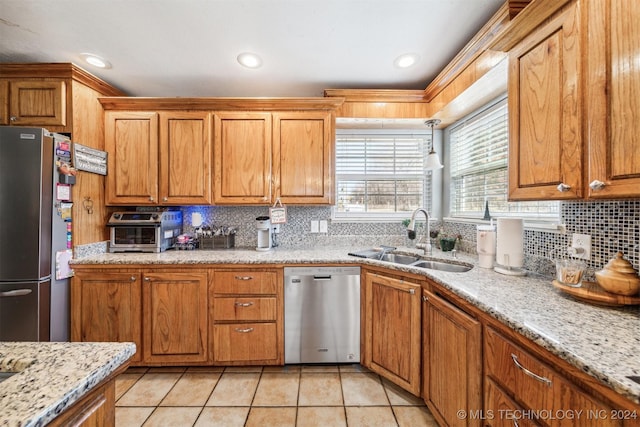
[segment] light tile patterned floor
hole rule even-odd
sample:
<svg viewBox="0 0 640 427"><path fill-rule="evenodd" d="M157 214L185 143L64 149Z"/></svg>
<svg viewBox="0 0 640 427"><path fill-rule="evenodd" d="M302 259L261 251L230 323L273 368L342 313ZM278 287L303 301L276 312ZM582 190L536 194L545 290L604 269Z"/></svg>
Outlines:
<svg viewBox="0 0 640 427"><path fill-rule="evenodd" d="M116 427L219 427L335 427L388 426L405 427L438 426L422 400L410 394L358 365L317 366L311 365L288 365L283 367L139 368L131 368L116 379Z"/></svg>

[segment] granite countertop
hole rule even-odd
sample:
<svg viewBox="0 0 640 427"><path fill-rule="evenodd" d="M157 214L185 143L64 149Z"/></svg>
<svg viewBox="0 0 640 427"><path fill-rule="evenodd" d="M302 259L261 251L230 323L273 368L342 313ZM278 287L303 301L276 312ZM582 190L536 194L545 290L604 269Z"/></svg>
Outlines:
<svg viewBox="0 0 640 427"><path fill-rule="evenodd" d="M79 343L57 342L0 342L0 372L8 372L21 371L0 383L0 426L41 426L50 422L121 366L136 352L134 343Z"/></svg>
<svg viewBox="0 0 640 427"><path fill-rule="evenodd" d="M265 253L249 249L177 251L169 251L158 254L102 254L75 260L71 264L151 264L155 265L170 264L210 264L342 264L383 265L390 268L427 276L509 327L525 336L635 403L640 404L640 384L629 377L640 377L640 306L630 306L621 308L601 307L576 300L553 287L550 280L531 273L524 277L506 276L478 266L477 258L460 252L454 262L468 262L477 266L464 273L454 273L424 269L349 256L349 252L368 248L337 248L292 249L278 248ZM452 259L451 253L435 250L431 257ZM421 254L420 250L399 247L397 251Z"/></svg>

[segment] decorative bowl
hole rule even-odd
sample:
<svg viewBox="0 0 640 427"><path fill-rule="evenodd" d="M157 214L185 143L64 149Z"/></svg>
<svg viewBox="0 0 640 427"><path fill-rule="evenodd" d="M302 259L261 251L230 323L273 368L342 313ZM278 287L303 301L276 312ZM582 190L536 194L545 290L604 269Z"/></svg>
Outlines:
<svg viewBox="0 0 640 427"><path fill-rule="evenodd" d="M596 281L602 288L608 292L620 295L631 296L638 294L640 290L640 278L637 273L628 260L624 259L622 253L618 252L614 258L609 261L603 269L595 273Z"/></svg>

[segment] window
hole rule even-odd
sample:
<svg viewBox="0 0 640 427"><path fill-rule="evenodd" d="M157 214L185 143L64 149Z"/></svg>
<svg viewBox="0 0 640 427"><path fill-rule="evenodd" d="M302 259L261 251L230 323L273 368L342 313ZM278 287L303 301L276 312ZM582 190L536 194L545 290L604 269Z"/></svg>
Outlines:
<svg viewBox="0 0 640 427"><path fill-rule="evenodd" d="M333 216L337 219L364 219L368 220L398 218L406 218L407 214L419 207L429 206L431 199L431 172L425 174L424 165L431 137L425 133L408 133L384 134L377 132L349 131L338 131L336 137L336 162L337 202Z"/></svg>
<svg viewBox="0 0 640 427"><path fill-rule="evenodd" d="M506 98L502 98L478 113L451 126L449 130L450 163L450 216L461 218L480 218L484 217L485 203L488 203L491 216L515 216L533 220L559 220L559 203L546 201L526 202L507 202L508 178L507 166L508 162L508 114Z"/></svg>

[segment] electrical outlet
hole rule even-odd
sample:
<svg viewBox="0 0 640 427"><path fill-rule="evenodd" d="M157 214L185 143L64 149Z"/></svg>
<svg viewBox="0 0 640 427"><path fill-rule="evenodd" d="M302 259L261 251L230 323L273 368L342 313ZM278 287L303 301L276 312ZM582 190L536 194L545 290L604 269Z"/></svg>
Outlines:
<svg viewBox="0 0 640 427"><path fill-rule="evenodd" d="M319 221L315 220L312 220L311 223L311 233L318 233L319 231Z"/></svg>
<svg viewBox="0 0 640 427"><path fill-rule="evenodd" d="M571 248L573 248L573 255L575 258L579 258L587 260L591 259L591 237L590 235L574 233L572 236L572 241Z"/></svg>
<svg viewBox="0 0 640 427"><path fill-rule="evenodd" d="M327 233L328 231L328 224L326 220L320 220L319 225L319 232L322 233Z"/></svg>

